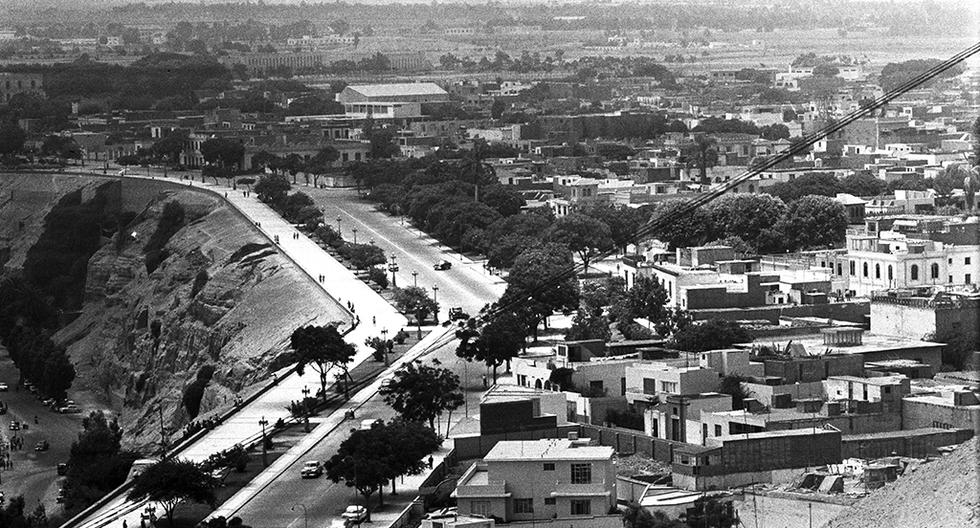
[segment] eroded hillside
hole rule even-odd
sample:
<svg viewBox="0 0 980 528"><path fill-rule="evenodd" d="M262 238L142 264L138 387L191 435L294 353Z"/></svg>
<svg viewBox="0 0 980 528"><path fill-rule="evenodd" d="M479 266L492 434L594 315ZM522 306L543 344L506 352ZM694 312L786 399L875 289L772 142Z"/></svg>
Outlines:
<svg viewBox="0 0 980 528"><path fill-rule="evenodd" d="M290 334L298 325L344 320L344 312L261 236L247 221L211 195L177 188L161 193L125 227L121 241L116 235L108 236L88 262L83 307L78 317L54 335L57 342L66 344L79 376L70 392L77 398L118 412L129 444L137 448L159 443L159 406L168 430L177 431L189 421L187 389L201 373L213 373L200 398L200 414L231 404L236 392L268 376L272 368L283 366L282 357ZM45 176L47 183L21 178L3 178L7 197L22 184L37 189L53 203L66 192L105 184L104 180ZM8 268L24 262L23 253L39 238L44 216L39 211L7 238L10 249ZM0 206L0 218L22 215L22 206L10 203ZM178 224L164 210L176 211L175 202L183 214ZM152 249L163 238L159 252Z"/></svg>

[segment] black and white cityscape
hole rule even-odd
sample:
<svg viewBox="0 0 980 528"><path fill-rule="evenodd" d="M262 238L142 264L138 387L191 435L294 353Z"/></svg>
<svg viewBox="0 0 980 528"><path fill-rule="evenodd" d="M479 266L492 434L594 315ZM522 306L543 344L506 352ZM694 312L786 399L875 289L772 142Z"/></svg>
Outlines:
<svg viewBox="0 0 980 528"><path fill-rule="evenodd" d="M4 0L0 15L0 528L966 528L980 519L980 207L980 3L968 0L176 0Z"/></svg>

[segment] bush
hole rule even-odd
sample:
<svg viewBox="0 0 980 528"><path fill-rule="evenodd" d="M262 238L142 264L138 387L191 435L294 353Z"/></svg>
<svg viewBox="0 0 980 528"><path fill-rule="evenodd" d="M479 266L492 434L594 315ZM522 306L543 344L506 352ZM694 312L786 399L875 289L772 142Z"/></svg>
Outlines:
<svg viewBox="0 0 980 528"><path fill-rule="evenodd" d="M369 279L383 289L388 288L389 284L387 273L384 268L374 267L369 268Z"/></svg>

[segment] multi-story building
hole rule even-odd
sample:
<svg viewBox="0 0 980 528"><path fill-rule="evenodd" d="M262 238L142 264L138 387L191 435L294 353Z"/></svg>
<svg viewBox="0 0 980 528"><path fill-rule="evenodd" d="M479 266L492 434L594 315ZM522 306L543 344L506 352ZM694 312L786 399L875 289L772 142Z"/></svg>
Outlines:
<svg viewBox="0 0 980 528"><path fill-rule="evenodd" d="M846 234L846 245L848 252L848 289L858 296L868 296L877 291L939 285L951 285L973 284L977 278L980 246L976 241L971 244L946 243L892 230L854 229Z"/></svg>
<svg viewBox="0 0 980 528"><path fill-rule="evenodd" d="M569 439L547 439L532 441L499 441L480 462L474 463L460 478L454 493L460 514L500 518L503 522L559 519L561 527L567 524L586 526L582 521L588 521L590 526L607 526L609 517L618 521L618 515L609 516L616 503L616 478L613 447L588 445L588 440L579 440L573 433Z"/></svg>
<svg viewBox="0 0 980 528"><path fill-rule="evenodd" d="M718 388L720 377L717 371L699 366L679 367L660 362L643 362L626 367L626 395L627 402L638 407L644 407L653 402L669 395L686 395L697 394L714 391Z"/></svg>
<svg viewBox="0 0 980 528"><path fill-rule="evenodd" d="M974 350L980 347L978 340L980 336L980 294L975 291L944 291L940 287L909 290L890 290L874 294L871 299L871 329L874 333L916 339L931 337L935 339L945 339L955 336L959 337L973 344Z"/></svg>

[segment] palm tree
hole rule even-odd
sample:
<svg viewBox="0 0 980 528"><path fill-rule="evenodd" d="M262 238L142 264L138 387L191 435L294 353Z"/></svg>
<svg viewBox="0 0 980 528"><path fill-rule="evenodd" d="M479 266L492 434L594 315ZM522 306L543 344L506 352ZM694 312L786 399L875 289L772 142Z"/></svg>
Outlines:
<svg viewBox="0 0 980 528"><path fill-rule="evenodd" d="M473 149L459 161L459 180L474 185L474 201L479 203L479 189L481 185L487 185L497 181L495 170L492 166L484 161L485 153L485 142L481 140L476 140Z"/></svg>
<svg viewBox="0 0 980 528"><path fill-rule="evenodd" d="M683 148L683 153L687 161L688 168L695 166L699 167L700 177L700 184L705 185L710 183L707 173L708 169L716 165L718 160L718 154L716 146L717 141L713 138L702 133L699 133L694 135L694 141Z"/></svg>

